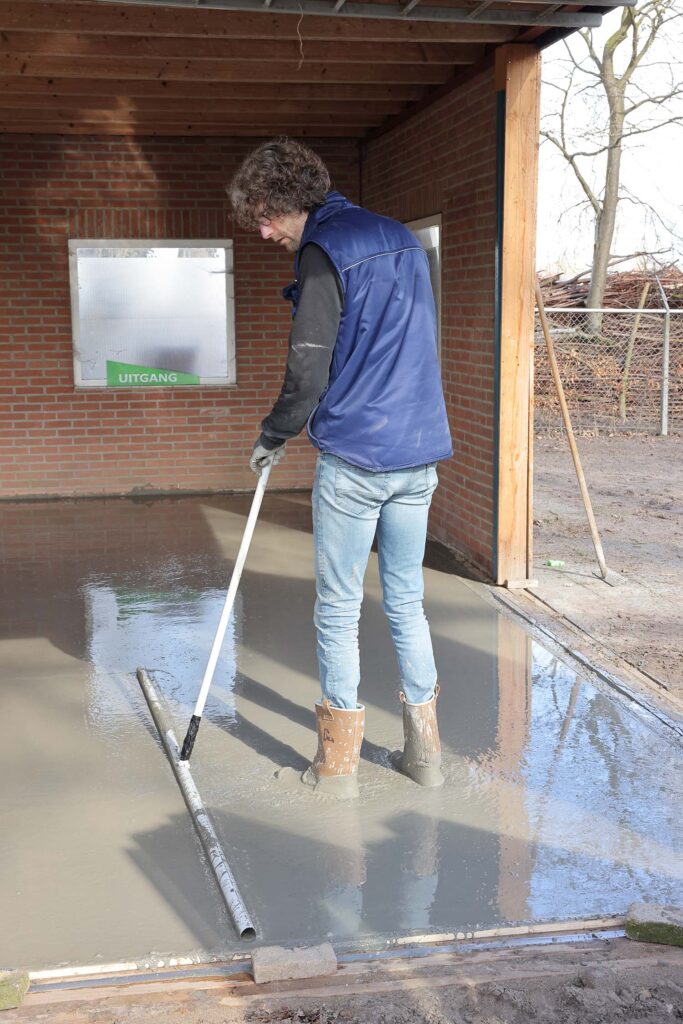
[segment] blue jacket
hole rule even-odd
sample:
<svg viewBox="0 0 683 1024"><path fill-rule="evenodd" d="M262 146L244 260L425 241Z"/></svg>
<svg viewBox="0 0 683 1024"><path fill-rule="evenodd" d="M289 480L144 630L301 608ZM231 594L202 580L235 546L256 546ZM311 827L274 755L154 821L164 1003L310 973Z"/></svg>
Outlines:
<svg viewBox="0 0 683 1024"><path fill-rule="evenodd" d="M344 302L327 385L309 419L307 429L311 441L321 452L335 454L349 463L374 471L387 471L436 462L453 454L438 364L436 316L426 253L411 232L398 222L357 207L333 190L322 204L311 211L306 222L299 251L312 242L322 248L333 264L344 288ZM286 291L296 310L296 285Z"/></svg>

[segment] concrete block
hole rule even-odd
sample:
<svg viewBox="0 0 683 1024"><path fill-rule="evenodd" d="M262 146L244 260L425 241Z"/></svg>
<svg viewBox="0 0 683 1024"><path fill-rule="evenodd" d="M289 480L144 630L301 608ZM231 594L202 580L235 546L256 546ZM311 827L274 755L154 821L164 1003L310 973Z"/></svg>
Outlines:
<svg viewBox="0 0 683 1024"><path fill-rule="evenodd" d="M29 987L29 976L27 972L18 970L0 970L0 1010L10 1009L18 1007L23 1000Z"/></svg>
<svg viewBox="0 0 683 1024"><path fill-rule="evenodd" d="M334 974L337 969L337 960L333 947L328 941L317 946L290 949L282 946L261 947L252 953L252 967L254 979L258 985L270 982L314 977Z"/></svg>
<svg viewBox="0 0 683 1024"><path fill-rule="evenodd" d="M678 946L683 946L683 908L679 907L640 903L636 903L630 907L626 917L625 930L628 937L640 941Z"/></svg>

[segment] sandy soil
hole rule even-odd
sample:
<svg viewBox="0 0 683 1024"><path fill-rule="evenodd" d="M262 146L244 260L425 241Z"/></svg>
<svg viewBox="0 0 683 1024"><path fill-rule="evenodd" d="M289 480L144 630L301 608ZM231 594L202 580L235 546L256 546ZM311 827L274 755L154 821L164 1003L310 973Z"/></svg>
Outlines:
<svg viewBox="0 0 683 1024"><path fill-rule="evenodd" d="M52 1024L176 1024L528 1024L618 1024L643 1021L658 1024L683 1020L683 950L617 940L518 948L486 955L478 952L367 964L343 965L334 977L257 988L245 974L239 980L206 982L180 986L152 986L153 991L128 987L80 994L80 1001L73 1001L75 993L62 992L60 1001L50 1002L38 995L30 996L22 1009L2 1014L3 1024L47 1023Z"/></svg>
<svg viewBox="0 0 683 1024"><path fill-rule="evenodd" d="M535 449L534 519L535 575L540 584L535 593L556 610L669 691L683 696L683 602L680 597L683 571L683 436L667 437L644 436L580 437L578 444L608 566L620 574L623 584L612 588L594 576L597 565L567 443L564 438L537 438ZM562 568L550 568L544 564L551 559L565 562Z"/></svg>

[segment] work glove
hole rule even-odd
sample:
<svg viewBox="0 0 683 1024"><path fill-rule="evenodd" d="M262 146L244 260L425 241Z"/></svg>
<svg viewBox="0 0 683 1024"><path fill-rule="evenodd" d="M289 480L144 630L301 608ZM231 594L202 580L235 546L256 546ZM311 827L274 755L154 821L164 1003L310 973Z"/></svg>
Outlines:
<svg viewBox="0 0 683 1024"><path fill-rule="evenodd" d="M284 454L285 448L285 443L270 449L263 445L261 435L254 445L250 461L250 467L254 473L260 476L262 471L268 463L275 465L280 461Z"/></svg>

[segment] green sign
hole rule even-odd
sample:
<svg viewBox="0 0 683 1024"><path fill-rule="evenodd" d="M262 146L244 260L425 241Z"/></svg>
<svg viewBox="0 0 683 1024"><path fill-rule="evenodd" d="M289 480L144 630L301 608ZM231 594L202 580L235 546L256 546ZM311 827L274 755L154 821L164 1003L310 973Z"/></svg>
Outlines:
<svg viewBox="0 0 683 1024"><path fill-rule="evenodd" d="M198 385L200 381L199 377L194 374L172 370L130 364L107 360L107 386L116 387L129 387L133 386L146 387L151 386L170 387L180 385Z"/></svg>

